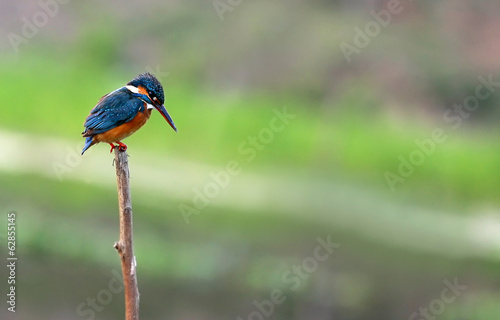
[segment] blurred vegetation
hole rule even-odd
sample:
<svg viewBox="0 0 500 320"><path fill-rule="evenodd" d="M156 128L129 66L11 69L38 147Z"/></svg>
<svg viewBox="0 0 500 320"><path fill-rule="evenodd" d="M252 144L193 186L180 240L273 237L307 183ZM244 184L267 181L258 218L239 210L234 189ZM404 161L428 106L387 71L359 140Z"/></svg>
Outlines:
<svg viewBox="0 0 500 320"><path fill-rule="evenodd" d="M348 64L338 45L343 41L352 43L356 26L362 27L373 18L369 11L384 9L388 1L315 1L309 2L242 2L220 20L211 2L87 3L73 2L61 6L59 13L15 54L4 36L0 66L1 131L79 143L85 117L101 96L121 86L140 72L155 72L165 87L166 107L180 131L175 135L160 117L153 116L145 128L126 140L132 153L156 156L147 162L157 167L171 159L222 169L231 160L245 161L237 146L269 125L275 110L287 110L297 117L243 168L246 174L277 181L285 175L309 192L300 195L309 209L283 213L269 205L263 209L210 205L188 226L179 213L178 204L187 201L132 185L142 314L146 318L192 319L234 319L247 316L255 309L251 301L267 299L273 288L282 288L287 298L271 319L403 319L440 296L444 280L457 278L469 288L439 316L443 319L493 319L498 313L498 246L495 237L476 246L488 254L461 247L469 239L469 225L439 225L443 215L455 220L491 218L492 229L485 228L484 234L496 233L499 199L496 191L500 176L500 150L497 142L500 96L496 91L456 129L442 119L446 112L475 93L479 76L500 78L500 41L496 35L500 6L491 2L404 2L405 9ZM20 271L19 307L25 319L50 318L84 319L74 313L78 304L107 285L111 270L120 268L112 246L118 235L116 193L105 184L93 185L69 178L61 181L40 172L1 170L0 209L18 211ZM312 254L318 236L329 235L342 247L295 292L282 283L283 272ZM415 142L430 138L437 127L448 137L391 193L384 174L388 171L397 173L400 162L418 148ZM414 234L406 234L399 224L427 210L441 214L433 220L415 219L415 233L422 232L422 244L442 233L438 246L449 255L404 246ZM4 4L2 31L20 33L22 22L11 17L31 16L40 9L35 2L25 7ZM344 204L325 208L315 200L325 195L325 207L338 186L352 186ZM121 316L122 297L119 293L96 319L109 319ZM391 208L399 212L390 221L399 232L384 235L395 243L379 243ZM98 153L106 154L109 148L98 144L84 162ZM45 150L31 150L33 163ZM35 287L54 288L50 296ZM307 189L311 180L324 189ZM468 249L464 257L454 254ZM356 216L348 221L342 215Z"/></svg>

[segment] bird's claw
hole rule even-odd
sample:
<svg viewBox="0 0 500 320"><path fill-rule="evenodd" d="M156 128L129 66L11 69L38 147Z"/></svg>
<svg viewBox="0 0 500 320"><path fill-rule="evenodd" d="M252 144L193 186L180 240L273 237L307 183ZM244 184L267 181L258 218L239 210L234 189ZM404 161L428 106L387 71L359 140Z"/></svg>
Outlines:
<svg viewBox="0 0 500 320"><path fill-rule="evenodd" d="M119 151L123 152L127 150L127 145L123 144L125 143L117 142L119 146L118 147Z"/></svg>
<svg viewBox="0 0 500 320"><path fill-rule="evenodd" d="M118 148L119 151L123 152L127 150L127 145L123 144L125 143L118 142L117 141L118 145L115 145L111 143L108 143L112 146L111 147L110 153L112 153L115 148Z"/></svg>

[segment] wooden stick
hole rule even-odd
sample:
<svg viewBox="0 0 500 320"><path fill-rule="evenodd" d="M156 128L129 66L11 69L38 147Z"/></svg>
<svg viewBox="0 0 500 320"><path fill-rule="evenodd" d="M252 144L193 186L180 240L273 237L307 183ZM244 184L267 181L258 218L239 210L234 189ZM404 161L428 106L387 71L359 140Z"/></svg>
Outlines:
<svg viewBox="0 0 500 320"><path fill-rule="evenodd" d="M136 261L133 249L133 223L131 197L129 180L128 156L126 151L120 151L119 148L115 148L115 160L114 164L116 168L117 183L119 207L120 221L120 238L118 242L115 242L114 246L121 258L122 272L124 282L125 294L125 320L139 320L139 294L136 275Z"/></svg>

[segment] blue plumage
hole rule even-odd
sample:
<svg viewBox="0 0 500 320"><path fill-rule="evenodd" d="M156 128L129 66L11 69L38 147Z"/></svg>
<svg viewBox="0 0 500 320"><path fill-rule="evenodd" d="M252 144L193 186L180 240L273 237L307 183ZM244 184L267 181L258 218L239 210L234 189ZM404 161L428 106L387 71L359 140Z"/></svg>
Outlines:
<svg viewBox="0 0 500 320"><path fill-rule="evenodd" d="M136 96L138 95L133 93L125 87L123 87L103 97L95 107L91 111L85 122L84 127L85 127L84 136L91 134L93 135L107 131L131 120L136 116L139 111L144 111L145 105L143 101Z"/></svg>
<svg viewBox="0 0 500 320"><path fill-rule="evenodd" d="M93 138L94 137L86 137L85 144L81 153L83 155L84 152L91 146L92 146Z"/></svg>

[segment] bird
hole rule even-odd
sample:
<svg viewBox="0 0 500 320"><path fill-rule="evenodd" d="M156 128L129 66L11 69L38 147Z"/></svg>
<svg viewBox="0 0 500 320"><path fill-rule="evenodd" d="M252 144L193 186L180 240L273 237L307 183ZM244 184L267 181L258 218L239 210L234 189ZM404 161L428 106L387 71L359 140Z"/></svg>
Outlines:
<svg viewBox="0 0 500 320"><path fill-rule="evenodd" d="M177 129L172 119L164 106L164 92L160 81L152 74L148 72L139 75L123 86L102 97L97 104L90 112L84 123L85 128L81 135L86 139L81 155L90 147L100 142L105 142L111 145L110 153L116 148L124 152L128 146L120 141L133 134L146 123L150 116L153 109L157 109L176 133Z"/></svg>

